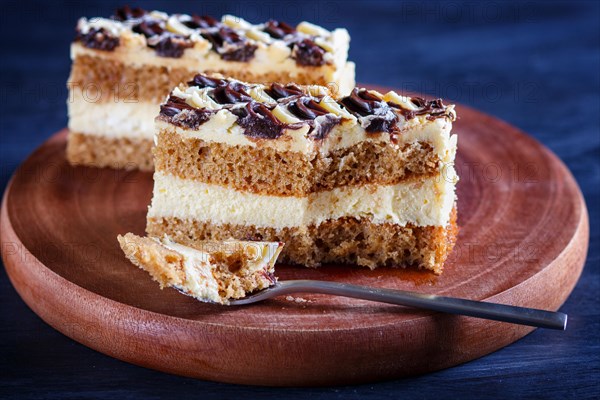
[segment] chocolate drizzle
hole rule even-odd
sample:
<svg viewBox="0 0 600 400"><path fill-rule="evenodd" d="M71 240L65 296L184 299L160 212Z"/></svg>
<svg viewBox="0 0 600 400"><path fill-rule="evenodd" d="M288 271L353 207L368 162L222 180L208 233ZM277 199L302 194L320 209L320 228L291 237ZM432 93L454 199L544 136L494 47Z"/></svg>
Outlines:
<svg viewBox="0 0 600 400"><path fill-rule="evenodd" d="M297 64L305 66L320 66L325 64L325 50L317 45L313 40L309 39L302 39L292 44L292 54L296 60Z"/></svg>
<svg viewBox="0 0 600 400"><path fill-rule="evenodd" d="M283 85L278 83L274 83L268 88L264 91L271 97L276 100L292 96L303 95L304 93L302 89L293 84Z"/></svg>
<svg viewBox="0 0 600 400"><path fill-rule="evenodd" d="M201 33L202 37L210 41L214 48L220 55L222 59L230 61L247 61L253 58L256 50L257 46L249 42L245 37L241 36L232 29L226 26L221 26L216 30L208 30Z"/></svg>
<svg viewBox="0 0 600 400"><path fill-rule="evenodd" d="M252 98L246 93L247 87L241 83L235 82L230 82L230 83L216 87L213 92L211 97L219 104L233 104L252 101Z"/></svg>
<svg viewBox="0 0 600 400"><path fill-rule="evenodd" d="M306 89L293 85L272 84L263 89L275 102L262 103L254 100L249 94L251 87L240 82L202 74L198 74L187 84L206 90L211 99L238 117L238 123L244 130L244 134L250 137L264 139L275 139L281 136L286 129L298 129L304 125L309 125L308 136L315 140L325 139L332 129L343 121L342 117L321 106L324 96L311 96ZM404 116L407 120L418 115L425 115L428 120L447 117L453 120L454 114L439 100L428 101L417 97L410 99L417 109L409 110L396 103L386 102L378 95L365 89L354 89L350 95L338 101L337 105L342 107L358 118L360 124L367 132L374 133L386 132L390 134L393 140L401 133L397 125L399 115ZM196 129L209 118L216 110L192 107L183 99L171 95L167 102L161 106L161 115L170 121L175 120L175 124ZM302 122L283 122L273 114L274 107L280 107Z"/></svg>
<svg viewBox="0 0 600 400"><path fill-rule="evenodd" d="M182 57L185 49L194 47L194 42L191 38L192 34L183 34L178 30L174 33L161 13L151 13L139 7L133 8L125 6L116 10L111 19L120 23L126 28L130 28L134 33L143 35L147 40L147 46L154 49L159 56L177 58ZM258 46L255 41L247 38L244 31L233 29L224 23L212 17L208 16L174 14L168 17L173 18L183 25L210 42L213 50L224 60L246 62L254 58ZM281 40L291 49L292 57L298 65L307 66L320 66L329 62L325 56L327 52L315 42L315 36L300 32L293 27L283 22L271 20L262 25L255 25L253 29L261 29L274 39ZM110 51L120 44L119 39L108 36L102 29L92 30L87 34L83 35L79 33L75 39L80 41L87 47Z"/></svg>
<svg viewBox="0 0 600 400"><path fill-rule="evenodd" d="M408 110L395 103L390 102L389 105L395 108L408 120L412 119L420 115L427 115L426 120L433 120L447 115L447 110L441 99L437 99L428 101L419 97L412 97L411 102L418 108L415 110Z"/></svg>
<svg viewBox="0 0 600 400"><path fill-rule="evenodd" d="M85 47L94 49L98 50L109 51L113 51L119 44L119 38L111 36L104 28L92 28L85 34L83 34L78 30L76 34L76 40L80 41Z"/></svg>
<svg viewBox="0 0 600 400"><path fill-rule="evenodd" d="M251 137L266 139L276 139L282 135L286 125L274 116L270 109L266 105L251 100L245 107L232 108L230 111L238 117L238 124L244 128L244 134Z"/></svg>
<svg viewBox="0 0 600 400"><path fill-rule="evenodd" d="M340 103L349 111L358 117L366 117L364 122L366 131L371 133L380 132L391 132L397 121L397 115L391 109L387 103L377 96L364 89L355 88L350 95L340 100Z"/></svg>
<svg viewBox="0 0 600 400"><path fill-rule="evenodd" d="M127 5L126 6L119 8L115 11L115 15L112 18L119 21L125 21L133 19L141 18L143 16L147 14L147 11L139 7L131 8Z"/></svg>
<svg viewBox="0 0 600 400"><path fill-rule="evenodd" d="M184 99L170 95L166 103L161 105L160 110L160 115L166 117L171 124L184 128L187 128L196 130L209 119L212 112L209 110L195 108L186 103Z"/></svg>
<svg viewBox="0 0 600 400"><path fill-rule="evenodd" d="M264 31L272 37L276 39L283 39L285 36L294 34L297 32L296 29L285 23L273 20L271 20L265 23Z"/></svg>

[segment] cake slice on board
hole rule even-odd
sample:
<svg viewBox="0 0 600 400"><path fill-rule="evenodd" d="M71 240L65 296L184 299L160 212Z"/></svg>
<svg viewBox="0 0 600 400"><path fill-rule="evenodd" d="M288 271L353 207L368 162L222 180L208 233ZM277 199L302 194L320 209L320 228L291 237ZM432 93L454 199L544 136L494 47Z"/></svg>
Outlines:
<svg viewBox="0 0 600 400"><path fill-rule="evenodd" d="M153 199L147 218L147 233L152 236L169 235L175 239L196 242L229 238L285 242L281 257L283 262L315 267L325 263L357 264L368 267L412 265L441 273L443 264L454 244L457 231L455 185L457 178L453 165L457 139L450 131L455 117L454 105L444 105L442 101L402 96L394 92L383 93L355 87L349 96L336 99L326 87L289 84L252 84L213 74L198 74L186 84L176 87L162 105L156 124L155 166Z"/></svg>
<svg viewBox="0 0 600 400"><path fill-rule="evenodd" d="M137 236L131 233L117 236L120 245L127 258L135 265L148 272L162 287L174 287L183 293L202 301L224 304L228 304L230 299L242 298L251 293L268 287L275 284L274 266L283 245L283 243L253 242L230 240L218 242L214 241L207 241L191 247L176 243L167 237L159 238Z"/></svg>

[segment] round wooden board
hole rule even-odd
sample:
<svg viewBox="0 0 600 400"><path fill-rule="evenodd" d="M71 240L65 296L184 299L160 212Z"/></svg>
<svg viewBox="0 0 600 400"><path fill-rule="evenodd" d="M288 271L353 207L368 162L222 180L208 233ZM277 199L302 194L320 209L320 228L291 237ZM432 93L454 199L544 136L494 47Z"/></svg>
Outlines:
<svg viewBox="0 0 600 400"><path fill-rule="evenodd" d="M144 232L146 210L151 197L152 177L149 173L70 167L64 159L66 132L57 133L23 163L12 180L3 198L1 236L4 262L12 283L29 307L54 328L89 347L127 362L176 374L224 382L260 385L321 385L357 383L401 377L446 368L488 354L525 336L533 328L460 316L447 315L346 298L304 294L237 308L200 303L171 289L161 291L146 273L131 265L121 253L115 236L130 231L140 234ZM458 185L459 224L461 229L456 248L440 277L424 271L383 268L372 271L355 267L332 266L314 270L278 265L279 279L320 279L415 291L545 309L557 310L570 294L582 270L586 256L589 233L587 211L578 186L564 164L546 148L508 124L460 105L455 130L459 136L457 167L461 179Z"/></svg>

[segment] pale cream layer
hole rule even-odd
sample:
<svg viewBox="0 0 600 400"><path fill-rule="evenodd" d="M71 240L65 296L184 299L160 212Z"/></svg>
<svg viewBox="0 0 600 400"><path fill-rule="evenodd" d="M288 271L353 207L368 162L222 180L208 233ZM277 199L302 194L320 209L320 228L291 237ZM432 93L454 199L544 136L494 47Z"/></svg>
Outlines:
<svg viewBox="0 0 600 400"><path fill-rule="evenodd" d="M92 98L88 98L79 90L73 90L70 94L70 98L68 102L69 124L69 131L112 138L129 138L153 140L154 134L154 119L160 110L160 105L147 102L94 102Z"/></svg>
<svg viewBox="0 0 600 400"><path fill-rule="evenodd" d="M416 118L407 123L404 131L397 136L396 141L392 142L389 134L384 132L373 134L367 132L354 120L348 120L334 127L324 139L316 140L306 137L309 127L306 125L299 129L287 129L282 136L276 139L256 139L249 137L243 133L243 128L237 124L237 117L228 110L220 110L196 130L192 130L180 128L158 119L156 123L156 131L179 135L185 138L195 138L210 143L220 143L232 146L269 147L281 151L297 152L306 154L310 157L318 152L326 154L336 150L351 147L363 142L383 142L390 146L403 147L406 143L422 142L429 143L440 160L445 164L452 163L456 154L457 140L456 135L451 135L452 123L448 118L439 118L432 121Z"/></svg>
<svg viewBox="0 0 600 400"><path fill-rule="evenodd" d="M84 55L123 63L133 68L143 68L147 66L167 67L167 69L180 68L189 70L191 75L205 71L248 72L261 76L271 73L280 74L284 70L290 77L290 81L294 81L301 75L306 75L314 77L321 77L339 91L340 96L349 94L355 84L355 70L354 63L345 61L345 52L342 57L336 58L336 64L313 67L305 67L297 65L295 60L290 58L287 52L276 46L260 47L256 50L254 59L246 62L226 61L221 59L217 53L206 49L198 50L194 48L185 50L185 57L178 58L162 57L157 56L153 50L141 42L134 45L118 46L112 51L103 51L87 48L80 43L74 42L71 46L71 60Z"/></svg>
<svg viewBox="0 0 600 400"><path fill-rule="evenodd" d="M214 224L250 225L280 229L288 227L302 227L310 225L318 225L325 221L346 217L367 218L374 223L392 223L404 226L408 224L419 226L447 226L455 200L455 185L457 178L453 167L446 167L439 176L422 180L391 185L369 185L339 188L328 191L313 193L305 197L260 195L248 192L238 191L227 187L179 178L162 172L155 172L153 198L148 214L149 218L172 217L205 221L209 221Z"/></svg>

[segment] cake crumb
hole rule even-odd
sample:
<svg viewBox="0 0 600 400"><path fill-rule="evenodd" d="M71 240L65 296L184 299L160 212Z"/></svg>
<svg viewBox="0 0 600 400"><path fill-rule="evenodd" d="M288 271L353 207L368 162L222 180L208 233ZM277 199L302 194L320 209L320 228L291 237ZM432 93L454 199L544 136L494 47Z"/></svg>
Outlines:
<svg viewBox="0 0 600 400"><path fill-rule="evenodd" d="M300 297L286 296L286 300L298 303L309 303L313 301L309 300Z"/></svg>

